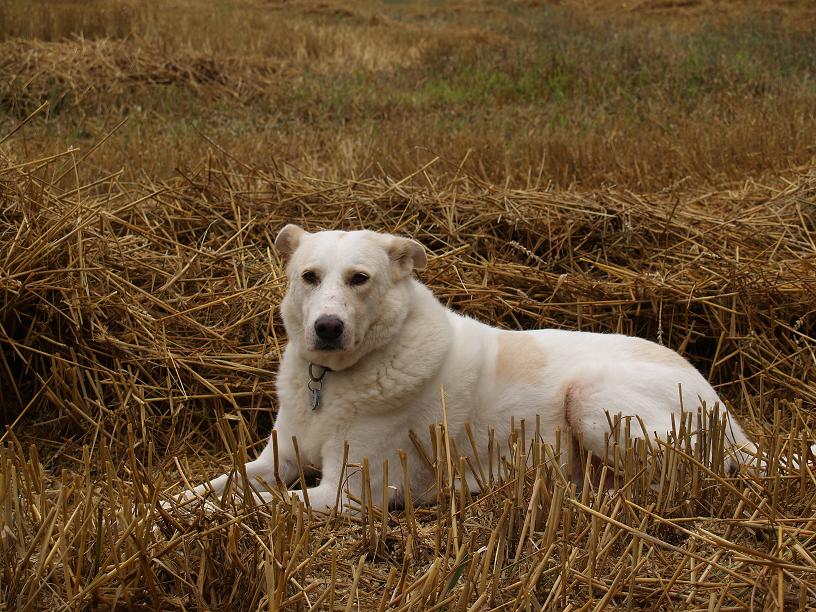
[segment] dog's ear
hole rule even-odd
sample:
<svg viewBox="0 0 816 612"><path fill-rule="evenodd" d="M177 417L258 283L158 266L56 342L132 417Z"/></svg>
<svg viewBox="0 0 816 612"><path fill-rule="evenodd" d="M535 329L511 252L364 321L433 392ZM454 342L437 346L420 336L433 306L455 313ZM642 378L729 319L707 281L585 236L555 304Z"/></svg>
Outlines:
<svg viewBox="0 0 816 612"><path fill-rule="evenodd" d="M414 270L420 270L425 268L427 264L427 258L424 246L418 242L410 239L395 236L391 238L387 248L388 255L397 268L401 277L409 275Z"/></svg>
<svg viewBox="0 0 816 612"><path fill-rule="evenodd" d="M288 259L297 248L302 238L308 233L296 224L286 224L279 232L275 240L274 245L277 250L284 259Z"/></svg>

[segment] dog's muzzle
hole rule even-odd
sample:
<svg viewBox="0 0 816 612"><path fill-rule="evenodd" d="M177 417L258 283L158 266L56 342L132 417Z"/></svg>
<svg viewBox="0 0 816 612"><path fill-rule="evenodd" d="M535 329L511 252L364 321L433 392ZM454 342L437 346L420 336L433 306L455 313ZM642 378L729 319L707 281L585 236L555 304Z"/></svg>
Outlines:
<svg viewBox="0 0 816 612"><path fill-rule="evenodd" d="M317 340L315 348L318 350L332 350L342 348L342 337L344 329L344 323L339 317L332 315L322 315L315 320L314 328Z"/></svg>

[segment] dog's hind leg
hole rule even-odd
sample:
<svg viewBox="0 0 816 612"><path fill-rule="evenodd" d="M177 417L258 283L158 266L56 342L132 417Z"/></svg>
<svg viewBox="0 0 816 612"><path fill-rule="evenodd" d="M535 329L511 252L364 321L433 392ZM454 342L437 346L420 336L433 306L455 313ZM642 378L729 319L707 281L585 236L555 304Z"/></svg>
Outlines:
<svg viewBox="0 0 816 612"><path fill-rule="evenodd" d="M579 375L573 377L565 387L564 402L565 419L574 432L582 432L584 447L592 451L593 455L609 462L614 458L608 455L613 447L607 414L631 419L628 427L631 439L647 439L654 445L680 423L681 412L696 413L703 400L709 411L720 401L713 389L694 371L687 372L656 364L635 363L583 369ZM752 444L732 416L728 415L725 433L725 468L730 471L750 460L750 452L741 452L751 448ZM725 407L720 404L720 414L725 413Z"/></svg>

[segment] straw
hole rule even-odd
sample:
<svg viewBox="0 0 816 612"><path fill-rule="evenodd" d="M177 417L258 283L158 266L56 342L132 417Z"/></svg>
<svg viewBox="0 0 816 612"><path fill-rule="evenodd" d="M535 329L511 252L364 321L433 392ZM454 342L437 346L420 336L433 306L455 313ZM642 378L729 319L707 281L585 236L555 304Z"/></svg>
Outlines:
<svg viewBox="0 0 816 612"><path fill-rule="evenodd" d="M123 183L119 174L68 187L74 156L0 161L0 401L7 428L0 449L0 527L2 602L9 609L74 609L90 606L159 609L299 609L424 610L676 608L802 608L816 606L816 477L813 458L816 271L816 171L773 185L748 184L730 191L638 194L612 189L590 192L505 189L461 174L447 182L428 180L424 170L405 178L338 183L266 168L251 168L213 150L202 163L171 181ZM382 509L364 481L360 515L313 513L282 496L264 506L227 499L222 510L160 508L159 501L261 452L277 407L273 381L286 340L277 309L286 286L282 264L270 246L278 229L292 221L310 230L365 227L413 236L429 249L429 267L420 275L444 304L497 326L514 329L546 327L639 335L679 350L708 376L758 443L764 468L726 476L717 462L724 452L721 413L688 415L664 444L639 444L625 434L640 432L638 423L609 422L622 435L609 437L614 464L603 469L564 431L556 448L522 444L521 422L509 441L473 437L460 449L442 424L414 435L440 485L437 505ZM389 482L403 485L412 465L389 465ZM489 458L476 462L458 456L481 444L491 447ZM466 490L467 471L485 488L478 496ZM575 487L571 475L586 472L585 488ZM596 488L615 481L618 491Z"/></svg>

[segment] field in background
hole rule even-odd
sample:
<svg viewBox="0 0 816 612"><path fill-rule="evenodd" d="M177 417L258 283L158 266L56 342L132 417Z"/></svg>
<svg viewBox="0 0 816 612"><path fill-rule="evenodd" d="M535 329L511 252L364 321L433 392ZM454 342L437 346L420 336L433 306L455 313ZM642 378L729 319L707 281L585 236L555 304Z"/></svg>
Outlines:
<svg viewBox="0 0 816 612"><path fill-rule="evenodd" d="M816 415L816 9L807 1L366 2L41 1L0 0L0 417L7 426L0 449L0 609L319 609L356 610L802 609L816 605L816 470L809 449ZM277 229L293 219L312 229L367 227L413 235L430 249L429 269L420 274L445 304L507 328L554 327L640 335L679 350L709 377L760 446L767 471L727 476L716 465L718 424L695 439L682 424L668 445L655 449L620 443L616 495L571 486L561 465L575 455L538 446L507 450L504 479L474 498L446 487L469 468L445 454L444 431L437 430L428 455L445 486L437 506L380 513L361 491L361 515L320 517L281 500L262 509L238 502L215 515L164 511L158 506L186 479L195 483L260 450L275 410L274 378L285 337L276 310L285 288L281 263L270 248Z"/></svg>
<svg viewBox="0 0 816 612"><path fill-rule="evenodd" d="M816 11L809 2L682 2L575 2L241 2L95 0L57 3L6 0L0 6L1 126L8 129L47 99L49 111L30 125L17 142L33 155L49 154L70 144L88 148L126 118L90 166L166 178L179 165L196 164L208 147L202 133L244 161L298 169L324 177L404 176L438 156L434 174L463 172L498 183L595 186L609 184L642 189L661 189L682 181L694 186L768 176L813 160L816 123L816 76L814 72Z"/></svg>

